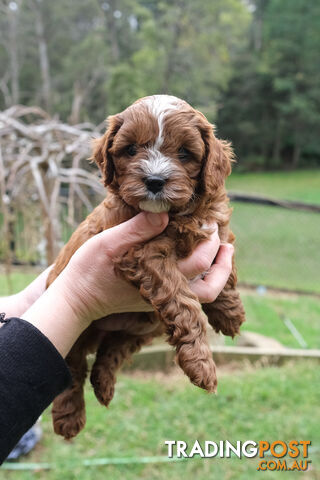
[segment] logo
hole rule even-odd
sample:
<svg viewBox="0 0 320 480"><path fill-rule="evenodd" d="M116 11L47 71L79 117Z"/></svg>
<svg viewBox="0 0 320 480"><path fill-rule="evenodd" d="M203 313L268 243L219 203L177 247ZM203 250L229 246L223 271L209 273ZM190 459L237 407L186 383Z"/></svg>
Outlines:
<svg viewBox="0 0 320 480"><path fill-rule="evenodd" d="M166 440L165 444L167 447L169 458L193 458L197 456L201 458L229 458L233 457L242 458L253 458L257 457L260 459L257 468L258 471L272 470L287 471L306 471L311 463L308 459L308 449L311 444L311 440L293 440L286 442L279 440L271 442L263 440L258 442L251 440L231 442L224 440L217 442L207 440L201 443L197 439L191 446L182 440ZM270 456L274 458L269 459Z"/></svg>

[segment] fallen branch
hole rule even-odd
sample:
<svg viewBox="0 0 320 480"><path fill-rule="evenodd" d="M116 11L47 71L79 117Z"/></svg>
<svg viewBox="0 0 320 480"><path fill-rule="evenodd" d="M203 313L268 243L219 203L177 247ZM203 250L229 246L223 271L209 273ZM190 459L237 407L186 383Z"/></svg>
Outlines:
<svg viewBox="0 0 320 480"><path fill-rule="evenodd" d="M320 213L320 205L294 201L284 200L280 200L272 198L252 195L248 195L243 193L239 193L230 191L228 194L230 200L238 202L258 204L284 208L289 209L293 209L298 210L315 212Z"/></svg>

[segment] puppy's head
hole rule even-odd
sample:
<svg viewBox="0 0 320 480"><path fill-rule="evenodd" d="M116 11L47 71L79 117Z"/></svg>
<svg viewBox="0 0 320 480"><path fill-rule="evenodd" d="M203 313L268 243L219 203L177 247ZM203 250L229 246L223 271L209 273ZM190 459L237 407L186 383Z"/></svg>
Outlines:
<svg viewBox="0 0 320 480"><path fill-rule="evenodd" d="M214 196L215 191L222 186L231 169L232 151L228 143L218 140L214 135L213 127L203 115L184 101L172 96L164 95L156 95L140 99L121 113L110 117L108 129L103 137L95 141L93 157L102 171L104 183L122 198L124 202L136 209L154 212L172 211L177 212L191 212L196 208L197 202L205 197Z"/></svg>

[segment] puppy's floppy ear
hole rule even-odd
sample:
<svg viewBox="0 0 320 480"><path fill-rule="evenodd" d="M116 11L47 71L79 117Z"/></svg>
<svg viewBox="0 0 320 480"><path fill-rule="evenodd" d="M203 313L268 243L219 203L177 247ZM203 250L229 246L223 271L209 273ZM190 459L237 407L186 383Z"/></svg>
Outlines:
<svg viewBox="0 0 320 480"><path fill-rule="evenodd" d="M114 138L116 134L122 125L123 124L123 120L120 115L108 116L108 127L106 133L100 138L93 140L93 154L91 160L95 161L99 167L102 173L104 184L106 186L110 185L114 178L115 169L113 160L112 155L110 151L112 147Z"/></svg>
<svg viewBox="0 0 320 480"><path fill-rule="evenodd" d="M205 147L205 152L201 174L201 186L204 192L210 194L217 190L219 187L223 186L225 179L231 172L231 164L234 160L234 154L230 143L216 138L214 134L214 128L201 113L201 123L200 130Z"/></svg>

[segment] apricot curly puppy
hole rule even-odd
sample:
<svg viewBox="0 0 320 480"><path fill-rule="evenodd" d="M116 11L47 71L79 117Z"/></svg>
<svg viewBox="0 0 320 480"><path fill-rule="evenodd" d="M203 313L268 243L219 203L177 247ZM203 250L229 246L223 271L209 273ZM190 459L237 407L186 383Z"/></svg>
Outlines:
<svg viewBox="0 0 320 480"><path fill-rule="evenodd" d="M101 332L92 324L81 336L66 358L72 373L74 385L55 399L53 406L54 431L68 439L76 435L85 425L85 408L83 396L83 386L87 372L86 356L88 352L97 352L90 379L98 401L107 406L113 397L117 371L124 361L156 335L166 332L169 343L176 348L176 360L193 384L214 393L217 380L211 351L206 339L206 315L215 331L234 337L244 319L244 310L236 289L236 273L234 265L226 286L214 302L203 306L203 311L196 295L190 290L188 281L177 268L177 261L190 255L198 244L209 237L211 231L205 226L217 221L221 242L234 242L234 236L229 228L230 210L224 184L225 179L230 173L233 156L230 144L215 137L213 127L202 114L184 101L172 96L157 95L140 99L121 113L109 118L109 126L103 137L95 141L93 157L101 169L105 185L108 189L106 198L77 229L59 255L48 280L48 286L64 268L75 251L90 237L129 219L142 210L169 213L169 224L162 234L148 242L133 248L115 262L116 272L139 289L143 298L153 306L154 313L122 314L136 317L137 322L160 322L157 330L147 335L135 335L128 332Z"/></svg>

